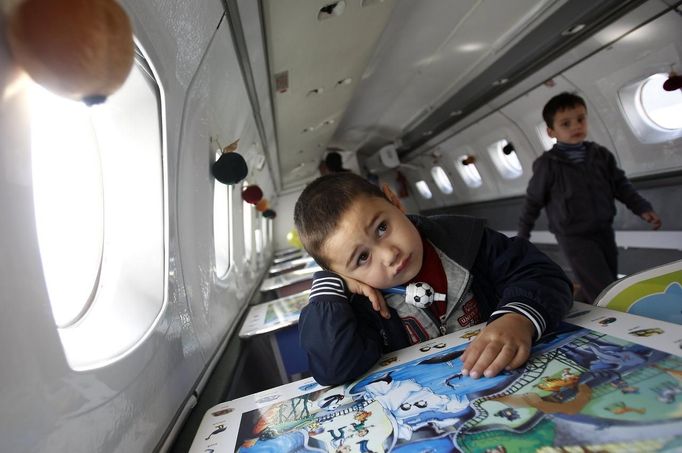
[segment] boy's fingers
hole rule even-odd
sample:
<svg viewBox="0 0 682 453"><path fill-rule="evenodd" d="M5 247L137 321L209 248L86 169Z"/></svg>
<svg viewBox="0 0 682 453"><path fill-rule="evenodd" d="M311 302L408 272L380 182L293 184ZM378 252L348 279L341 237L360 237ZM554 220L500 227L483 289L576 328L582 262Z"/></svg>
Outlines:
<svg viewBox="0 0 682 453"><path fill-rule="evenodd" d="M386 319L390 319L390 314L387 303L386 303L384 298L380 291L375 291L376 293L380 308L379 311L382 317Z"/></svg>
<svg viewBox="0 0 682 453"><path fill-rule="evenodd" d="M510 370L515 369L523 365L527 360L529 356L530 352L530 348L525 345L521 345L523 346L519 346L514 357L506 368Z"/></svg>
<svg viewBox="0 0 682 453"><path fill-rule="evenodd" d="M480 354L481 350L483 346L479 346L478 342L475 341L468 345L468 346L463 354L462 353L461 359L463 363L462 372L464 375L468 375L470 370L476 362Z"/></svg>
<svg viewBox="0 0 682 453"><path fill-rule="evenodd" d="M474 341L467 349L468 354L462 370L463 374L468 375L473 378L477 378L481 376L483 372L494 359L502 348L501 343L494 343L490 342L486 343Z"/></svg>
<svg viewBox="0 0 682 453"><path fill-rule="evenodd" d="M493 342L489 342L476 361L476 363L470 368L469 375L470 377L475 379L482 376L483 373L499 354L503 347L502 343Z"/></svg>
<svg viewBox="0 0 682 453"><path fill-rule="evenodd" d="M517 354L517 347L507 344L501 349L497 356L487 368L483 371L483 375L487 377L494 377L512 362L515 358Z"/></svg>
<svg viewBox="0 0 682 453"><path fill-rule="evenodd" d="M365 295L367 296L372 304L374 310L379 312L384 319L390 319L390 314L387 305L381 293L373 288L369 287L366 287Z"/></svg>
<svg viewBox="0 0 682 453"><path fill-rule="evenodd" d="M653 228L654 230L658 230L662 225L660 218L655 218L651 223L653 224Z"/></svg>

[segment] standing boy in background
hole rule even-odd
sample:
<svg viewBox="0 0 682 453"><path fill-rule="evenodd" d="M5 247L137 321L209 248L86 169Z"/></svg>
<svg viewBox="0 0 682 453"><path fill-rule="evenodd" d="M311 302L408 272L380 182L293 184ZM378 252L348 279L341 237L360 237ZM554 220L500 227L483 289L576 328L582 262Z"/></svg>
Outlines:
<svg viewBox="0 0 682 453"><path fill-rule="evenodd" d="M527 239L542 208L546 206L550 232L555 234L559 245L569 262L587 302L593 303L604 288L617 279L617 247L612 223L616 212L614 199L620 200L634 213L652 225L654 230L660 228L661 221L649 202L639 195L623 172L617 165L614 157L608 149L594 142L584 141L587 134L587 113L585 101L575 94L564 92L550 99L544 107L542 114L550 137L558 139L556 145L536 159L533 165L533 175L528 185L525 203L519 222L518 236Z"/></svg>
<svg viewBox="0 0 682 453"><path fill-rule="evenodd" d="M460 216L408 216L402 211L399 199L386 186L383 191L360 176L346 172L321 176L305 188L295 206L294 218L303 246L325 271L315 273L308 304L302 311L299 321L301 346L306 351L314 378L322 385L336 385L355 378L370 369L382 354L487 321L487 325L471 343L461 357L463 375L493 377L503 370L520 367L528 358L532 342L557 326L572 304L571 283L560 268L525 239L507 237L484 226L483 220ZM423 281L445 297L425 307L401 294L390 294L384 299L379 290Z"/></svg>

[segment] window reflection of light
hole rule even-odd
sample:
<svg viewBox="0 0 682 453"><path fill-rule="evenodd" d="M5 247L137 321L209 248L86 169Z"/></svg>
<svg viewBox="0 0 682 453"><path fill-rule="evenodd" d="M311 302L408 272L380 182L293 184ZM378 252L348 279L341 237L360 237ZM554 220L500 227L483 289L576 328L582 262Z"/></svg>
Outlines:
<svg viewBox="0 0 682 453"><path fill-rule="evenodd" d="M432 198L432 194L426 182L422 180L416 182L415 186L420 194L424 199L430 199Z"/></svg>
<svg viewBox="0 0 682 453"><path fill-rule="evenodd" d="M455 47L455 49L461 52L467 53L471 52L475 52L483 49L487 47L488 46L484 43L478 42L473 42L469 43L461 44Z"/></svg>
<svg viewBox="0 0 682 453"><path fill-rule="evenodd" d="M471 163L467 165L462 164L462 161L469 157L466 155L461 155L455 162L457 170L467 186L473 188L479 188L482 184L482 180L480 174L477 169L474 163Z"/></svg>
<svg viewBox="0 0 682 453"><path fill-rule="evenodd" d="M443 168L439 166L434 166L431 171L432 176L436 184L441 192L445 194L450 194L454 191L451 183L448 177Z"/></svg>
<svg viewBox="0 0 682 453"><path fill-rule="evenodd" d="M263 248L267 248L269 244L268 233L268 223L267 218L262 216L261 219L261 235L263 244Z"/></svg>
<svg viewBox="0 0 682 453"><path fill-rule="evenodd" d="M243 224L244 232L243 230L244 246L244 255L245 261L249 261L251 257L252 251L252 245L253 229L252 227L253 207L250 203L243 202ZM247 187L249 183L244 180L243 187Z"/></svg>
<svg viewBox="0 0 682 453"><path fill-rule="evenodd" d="M230 265L230 233L229 229L230 219L229 205L228 186L214 179L214 240L215 262L215 270L217 277L224 277ZM217 150L216 155L216 160L221 156L221 150Z"/></svg>
<svg viewBox="0 0 682 453"><path fill-rule="evenodd" d="M673 91L665 91L662 86L668 77L666 74L659 73L651 76L641 84L638 98L641 108L645 115L645 117L658 127L669 130L675 130L682 129L682 91L678 89Z"/></svg>
<svg viewBox="0 0 682 453"><path fill-rule="evenodd" d="M31 143L34 203L37 233L45 280L56 324L60 327L65 327L74 323L82 316L92 300L98 279L103 252L103 193L100 151L91 119L92 109L83 104L56 96L38 85L34 85L31 90Z"/></svg>
<svg viewBox="0 0 682 453"><path fill-rule="evenodd" d="M263 245L262 242L262 237L261 230L257 229L254 231L255 235L255 239L256 253L259 254L262 252Z"/></svg>
<svg viewBox="0 0 682 453"><path fill-rule="evenodd" d="M509 144L508 140L504 139L491 144L488 148L488 150L495 165L502 176L506 179L511 179L519 177L522 173L522 166L515 151L512 151L509 155L504 153L503 148Z"/></svg>
<svg viewBox="0 0 682 453"><path fill-rule="evenodd" d="M267 230L267 243L268 245L272 243L273 237L273 221L269 219L266 220L268 229Z"/></svg>

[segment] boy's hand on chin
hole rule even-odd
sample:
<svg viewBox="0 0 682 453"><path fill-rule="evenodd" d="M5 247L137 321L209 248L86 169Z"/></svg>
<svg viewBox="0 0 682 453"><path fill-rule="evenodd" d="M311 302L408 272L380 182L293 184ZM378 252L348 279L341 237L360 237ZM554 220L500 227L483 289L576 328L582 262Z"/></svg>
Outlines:
<svg viewBox="0 0 682 453"><path fill-rule="evenodd" d="M390 314L388 306L383 297L382 293L378 290L366 284L354 279L344 276L343 277L349 291L355 294L365 295L370 301L374 310L379 312L382 317L386 319L390 319Z"/></svg>
<svg viewBox="0 0 682 453"><path fill-rule="evenodd" d="M486 326L469 345L461 357L463 363L462 374L467 375L475 379L482 376L493 377L503 370L516 368L524 364L529 355L535 329L531 321L522 315L514 313L507 313Z"/></svg>

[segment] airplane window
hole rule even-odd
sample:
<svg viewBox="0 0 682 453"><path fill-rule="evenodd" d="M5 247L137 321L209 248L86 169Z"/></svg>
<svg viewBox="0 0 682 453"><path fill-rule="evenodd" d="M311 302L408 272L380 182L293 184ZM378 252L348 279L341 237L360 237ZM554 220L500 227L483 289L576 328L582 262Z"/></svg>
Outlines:
<svg viewBox="0 0 682 453"><path fill-rule="evenodd" d="M134 350L153 329L163 311L166 301L167 244L165 152L162 133L161 88L155 79L153 69L139 50L129 77L121 88L101 104L89 107L57 96L36 85L31 86L31 142L34 206L38 243L47 293L64 352L71 368L79 371L102 367L118 360Z"/></svg>
<svg viewBox="0 0 682 453"><path fill-rule="evenodd" d="M513 179L519 177L523 172L522 167L517 155L513 144L506 139L502 139L490 145L488 148L490 155L497 169L504 179Z"/></svg>
<svg viewBox="0 0 682 453"><path fill-rule="evenodd" d="M253 218L254 206L248 203L243 202L243 225L244 253L244 257L246 262L250 261L252 253L253 229ZM244 187L248 186L248 182L244 181L243 186Z"/></svg>
<svg viewBox="0 0 682 453"><path fill-rule="evenodd" d="M263 246L263 248L267 248L269 244L268 229L268 222L266 217L262 216L261 217L261 228L260 228Z"/></svg>
<svg viewBox="0 0 682 453"><path fill-rule="evenodd" d="M267 243L270 244L272 243L274 233L273 228L273 223L270 219L266 219L267 227Z"/></svg>
<svg viewBox="0 0 682 453"><path fill-rule="evenodd" d="M432 198L432 194L426 182L422 180L416 182L415 186L420 194L424 199L430 199Z"/></svg>
<svg viewBox="0 0 682 453"><path fill-rule="evenodd" d="M454 191L451 183L447 175L441 166L434 166L431 171L432 176L437 186L442 193L446 194L450 194Z"/></svg>
<svg viewBox="0 0 682 453"><path fill-rule="evenodd" d="M474 162L468 155L463 155L455 160L455 165L460 175L468 187L475 188L482 186L482 180L480 174L477 169ZM470 161L466 165L463 163L468 161Z"/></svg>
<svg viewBox="0 0 682 453"><path fill-rule="evenodd" d="M657 73L623 87L618 91L619 105L632 131L642 143L660 143L682 137L682 94L680 90L668 91L663 90L663 84L669 76L664 73Z"/></svg>
<svg viewBox="0 0 682 453"><path fill-rule="evenodd" d="M655 126L668 130L673 130L682 129L682 90L666 91L663 88L663 84L668 78L667 74L660 73L651 76L641 83L639 94L639 101L643 112L648 120L652 122Z"/></svg>
<svg viewBox="0 0 682 453"><path fill-rule="evenodd" d="M262 230L259 228L254 230L254 234L255 242L256 253L259 255L262 253L263 249Z"/></svg>
<svg viewBox="0 0 682 453"><path fill-rule="evenodd" d="M102 166L95 128L91 120L91 111L85 104L60 97L35 84L31 93L32 115L31 129L34 202L38 238L44 274L55 320L58 327L69 327L81 318L93 299L99 276L104 244L104 216Z"/></svg>
<svg viewBox="0 0 682 453"><path fill-rule="evenodd" d="M543 150L548 150L552 148L557 141L555 138L550 137L547 133L547 127L544 121L537 124L536 129L537 134L543 146Z"/></svg>
<svg viewBox="0 0 682 453"><path fill-rule="evenodd" d="M214 180L214 216L213 220L214 234L215 269L216 275L220 278L225 276L231 264L230 237L230 225L231 211L230 207L232 187ZM221 156L222 150L216 150L216 160Z"/></svg>

